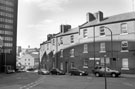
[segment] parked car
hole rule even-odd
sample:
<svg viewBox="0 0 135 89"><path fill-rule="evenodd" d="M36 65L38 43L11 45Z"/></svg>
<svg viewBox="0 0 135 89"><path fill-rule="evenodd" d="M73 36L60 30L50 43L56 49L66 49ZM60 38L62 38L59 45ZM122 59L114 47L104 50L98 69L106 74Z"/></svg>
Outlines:
<svg viewBox="0 0 135 89"><path fill-rule="evenodd" d="M38 74L47 75L51 73L47 70L45 69L39 69L38 72Z"/></svg>
<svg viewBox="0 0 135 89"><path fill-rule="evenodd" d="M83 71L75 68L73 69L72 69L69 71L70 75L76 75L85 76L89 74L85 71Z"/></svg>
<svg viewBox="0 0 135 89"><path fill-rule="evenodd" d="M14 73L15 73L15 69L10 65L7 65L5 68L7 69L5 70L7 74Z"/></svg>
<svg viewBox="0 0 135 89"><path fill-rule="evenodd" d="M50 72L50 74L55 75L65 75L65 73L60 70L56 68L52 69Z"/></svg>
<svg viewBox="0 0 135 89"><path fill-rule="evenodd" d="M106 68L102 66L99 66L95 67L92 71L95 75L96 76L98 77L103 76L105 75L105 68L106 70L106 74L107 76L118 77L121 73L121 72L117 70L113 70L107 67Z"/></svg>

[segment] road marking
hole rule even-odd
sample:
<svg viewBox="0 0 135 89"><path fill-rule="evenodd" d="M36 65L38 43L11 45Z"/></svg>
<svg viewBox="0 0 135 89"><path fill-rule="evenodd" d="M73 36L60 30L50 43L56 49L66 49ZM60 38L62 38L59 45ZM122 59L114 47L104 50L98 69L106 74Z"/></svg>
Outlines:
<svg viewBox="0 0 135 89"><path fill-rule="evenodd" d="M123 84L131 87L134 87L133 84L124 82Z"/></svg>
<svg viewBox="0 0 135 89"><path fill-rule="evenodd" d="M20 87L20 89L29 89L38 85L41 81L45 79L45 76L44 76L40 78L36 81L28 84L24 86Z"/></svg>

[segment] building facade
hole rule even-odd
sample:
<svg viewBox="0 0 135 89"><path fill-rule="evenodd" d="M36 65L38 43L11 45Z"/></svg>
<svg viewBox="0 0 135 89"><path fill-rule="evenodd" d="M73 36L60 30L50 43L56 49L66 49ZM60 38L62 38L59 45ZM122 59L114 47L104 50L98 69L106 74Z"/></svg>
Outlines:
<svg viewBox="0 0 135 89"><path fill-rule="evenodd" d="M65 30L67 28L62 28L59 30L64 30L66 31L60 31L60 33L53 36L48 40L42 44L39 46L41 46L40 51L40 57L42 61L44 58L44 64L50 68L47 69L49 69L54 66L66 72L67 72L72 68L74 67L91 72L91 70L94 66L103 65L104 65L104 58L106 59L106 63L108 67L119 70L123 73L135 73L135 22L135 12L126 13L112 16L108 17L104 17L103 12L99 11L95 13L87 13L86 16L86 22L78 27L73 29L69 28L67 29L69 30Z"/></svg>
<svg viewBox="0 0 135 89"><path fill-rule="evenodd" d="M18 4L18 0L0 0L0 36L2 39L3 44L1 49L0 58L0 72L4 72L7 66L11 66L14 69L16 69L16 49L17 33L17 14Z"/></svg>
<svg viewBox="0 0 135 89"><path fill-rule="evenodd" d="M20 64L25 67L25 70L32 68L34 68L38 69L39 65L39 55L37 54L26 54L22 56L19 61Z"/></svg>

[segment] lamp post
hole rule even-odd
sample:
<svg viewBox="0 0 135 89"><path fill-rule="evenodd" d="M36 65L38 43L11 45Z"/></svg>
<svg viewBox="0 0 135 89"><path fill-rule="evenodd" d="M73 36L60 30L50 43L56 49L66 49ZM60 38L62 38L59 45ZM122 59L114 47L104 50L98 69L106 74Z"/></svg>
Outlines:
<svg viewBox="0 0 135 89"><path fill-rule="evenodd" d="M104 65L105 71L104 69L105 75L104 74L105 81L105 89L107 89L107 84L106 71L106 55L104 55Z"/></svg>
<svg viewBox="0 0 135 89"><path fill-rule="evenodd" d="M111 58L113 58L113 41L112 34L112 30L109 28L105 26L101 26L104 28L108 29L110 31L111 35Z"/></svg>

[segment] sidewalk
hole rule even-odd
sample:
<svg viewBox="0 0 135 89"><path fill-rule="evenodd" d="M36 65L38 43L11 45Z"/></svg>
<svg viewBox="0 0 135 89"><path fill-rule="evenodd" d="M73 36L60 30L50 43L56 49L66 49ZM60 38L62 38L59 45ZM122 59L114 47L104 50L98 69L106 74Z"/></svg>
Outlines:
<svg viewBox="0 0 135 89"><path fill-rule="evenodd" d="M135 74L121 74L121 77L133 78L135 78Z"/></svg>
<svg viewBox="0 0 135 89"><path fill-rule="evenodd" d="M135 78L135 74L121 74L120 77L131 78ZM89 76L94 77L96 75L93 74L89 74Z"/></svg>

